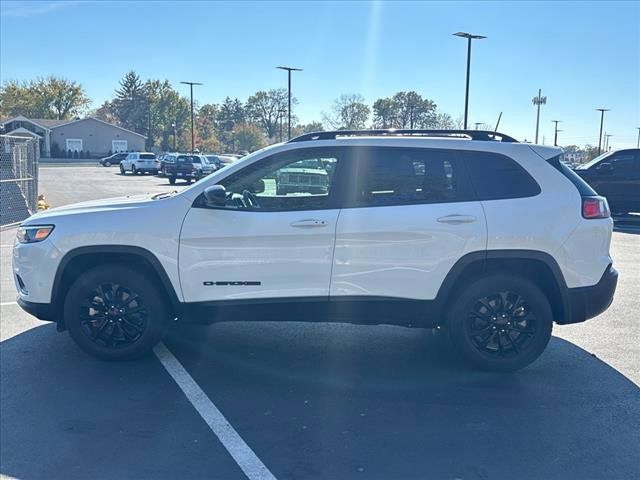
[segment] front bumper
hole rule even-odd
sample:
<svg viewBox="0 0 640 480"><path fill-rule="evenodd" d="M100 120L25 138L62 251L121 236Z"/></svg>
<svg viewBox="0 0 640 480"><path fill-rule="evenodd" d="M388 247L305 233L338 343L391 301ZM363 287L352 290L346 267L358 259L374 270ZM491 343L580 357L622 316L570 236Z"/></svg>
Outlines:
<svg viewBox="0 0 640 480"><path fill-rule="evenodd" d="M567 314L562 324L578 323L594 317L605 311L612 303L618 280L618 271L610 264L597 284L592 286L576 288L569 288L567 296L568 310Z"/></svg>
<svg viewBox="0 0 640 480"><path fill-rule="evenodd" d="M17 301L18 305L26 312L32 315L40 320L47 321L56 321L54 309L50 303L38 303L26 301L18 297Z"/></svg>

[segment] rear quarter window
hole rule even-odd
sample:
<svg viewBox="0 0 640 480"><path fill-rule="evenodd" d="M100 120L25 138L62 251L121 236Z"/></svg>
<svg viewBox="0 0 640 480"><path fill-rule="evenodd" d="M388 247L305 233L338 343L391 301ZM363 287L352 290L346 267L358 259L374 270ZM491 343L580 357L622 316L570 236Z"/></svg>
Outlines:
<svg viewBox="0 0 640 480"><path fill-rule="evenodd" d="M562 154L547 160L548 163L569 180L578 190L581 196L595 196L597 195L596 191L568 166L564 163Z"/></svg>
<svg viewBox="0 0 640 480"><path fill-rule="evenodd" d="M461 152L466 161L471 182L479 200L492 200L533 197L541 192L540 186L529 173L514 160L504 155L490 152Z"/></svg>

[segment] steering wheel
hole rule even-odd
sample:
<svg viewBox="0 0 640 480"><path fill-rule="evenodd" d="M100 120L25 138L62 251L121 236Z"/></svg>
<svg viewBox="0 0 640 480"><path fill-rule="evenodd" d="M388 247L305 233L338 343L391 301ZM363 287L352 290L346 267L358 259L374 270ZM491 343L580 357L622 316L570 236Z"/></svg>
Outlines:
<svg viewBox="0 0 640 480"><path fill-rule="evenodd" d="M256 195L249 191L250 190L245 189L244 191L243 189L242 196L243 202L247 208L259 208L259 203L257 198Z"/></svg>

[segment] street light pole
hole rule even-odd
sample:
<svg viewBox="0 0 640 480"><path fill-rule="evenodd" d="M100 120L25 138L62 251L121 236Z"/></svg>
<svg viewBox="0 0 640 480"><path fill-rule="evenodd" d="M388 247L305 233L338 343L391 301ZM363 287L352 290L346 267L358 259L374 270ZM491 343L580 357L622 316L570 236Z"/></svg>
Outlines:
<svg viewBox="0 0 640 480"><path fill-rule="evenodd" d="M638 137L637 144L637 148L640 148L640 127L637 127L638 131Z"/></svg>
<svg viewBox="0 0 640 480"><path fill-rule="evenodd" d="M193 91L193 85L203 85L202 83L185 81L182 81L181 84L186 84L190 86L190 99L191 121L191 153L194 153L195 148L194 143L194 114Z"/></svg>
<svg viewBox="0 0 640 480"><path fill-rule="evenodd" d="M539 89L538 96L532 99L532 103L537 106L537 116L536 125L535 142L533 143L537 144L538 142L539 127L540 111L540 106L544 104L546 104L547 97L545 96L541 96L541 89Z"/></svg>
<svg viewBox="0 0 640 480"><path fill-rule="evenodd" d="M487 38L486 36L478 35L471 34L466 32L457 32L452 35L456 36L468 39L467 40L467 62L466 77L465 100L464 125L464 129L467 130L469 91L470 73L471 51L471 45L472 39L482 39Z"/></svg>
<svg viewBox="0 0 640 480"><path fill-rule="evenodd" d="M302 69L298 68L283 66L278 66L277 69L286 70L288 73L288 139L292 138L291 137L291 71L302 71Z"/></svg>
<svg viewBox="0 0 640 480"><path fill-rule="evenodd" d="M175 122L171 124L171 125L173 129L173 149L175 153L177 151L176 142L177 141L176 136L176 124Z"/></svg>
<svg viewBox="0 0 640 480"><path fill-rule="evenodd" d="M475 130L478 130L479 125L483 124L481 123L483 122L476 122L474 123L475 127Z"/></svg>
<svg viewBox="0 0 640 480"><path fill-rule="evenodd" d="M606 131L605 134L605 146L604 150L607 151L609 150L609 138L614 135L612 134L606 134Z"/></svg>
<svg viewBox="0 0 640 480"><path fill-rule="evenodd" d="M599 141L598 150L598 154L599 156L601 152L603 125L604 113L605 111L609 111L611 109L601 108L597 108L596 111L600 111L601 113L601 120L600 124Z"/></svg>
<svg viewBox="0 0 640 480"><path fill-rule="evenodd" d="M553 123L555 123L554 134L554 146L558 146L557 143L558 132L561 130L558 130L558 123L562 121L558 120L552 120Z"/></svg>

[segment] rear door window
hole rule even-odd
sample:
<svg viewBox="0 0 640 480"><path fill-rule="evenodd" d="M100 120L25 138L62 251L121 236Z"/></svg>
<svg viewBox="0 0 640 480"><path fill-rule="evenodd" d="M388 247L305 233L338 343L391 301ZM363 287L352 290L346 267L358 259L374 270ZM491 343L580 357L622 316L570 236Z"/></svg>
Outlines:
<svg viewBox="0 0 640 480"><path fill-rule="evenodd" d="M460 153L466 160L471 181L479 200L492 200L531 197L537 195L541 192L540 187L527 171L512 159L504 155L490 152L477 152L465 151Z"/></svg>
<svg viewBox="0 0 640 480"><path fill-rule="evenodd" d="M458 202L474 200L468 180L468 176L463 164L455 151L438 149L410 148L354 148L353 153L354 159L357 163L355 191L347 202L351 207L365 207Z"/></svg>

